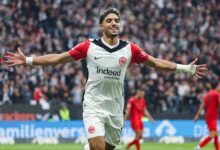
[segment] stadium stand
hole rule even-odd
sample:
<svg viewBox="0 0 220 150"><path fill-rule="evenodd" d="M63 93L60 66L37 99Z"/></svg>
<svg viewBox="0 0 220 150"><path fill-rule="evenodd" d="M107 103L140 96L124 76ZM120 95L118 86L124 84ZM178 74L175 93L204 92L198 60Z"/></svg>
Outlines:
<svg viewBox="0 0 220 150"><path fill-rule="evenodd" d="M27 55L32 54L37 55L49 53L54 53L66 51L88 38L99 38L98 17L101 10L100 8L115 7L121 11L121 38L125 40L129 40L139 45L150 54L156 57L174 61L178 63L186 64L191 61L196 57L200 58L198 63L207 63L210 70L205 79L201 82L196 78L192 78L188 75L184 74L177 74L155 70L141 65L138 67L131 66L127 73L125 84L125 96L127 100L138 87L145 89L147 102L149 110L153 113L161 113L166 114L175 113L179 114L196 112L198 106L203 95L210 87L209 80L219 80L220 70L220 18L220 3L216 0L207 1L203 0L158 0L154 1L150 0L120 0L120 4L115 0L107 0L103 1L93 0L17 0L4 0L0 2L0 95L0 104L30 104L36 95L40 98L34 100L39 102L42 98L50 105L55 105L64 102L68 104L81 105L83 90L86 80L83 74L82 63L74 63L56 66L41 67L19 66L12 68L7 67L3 62L3 55L8 51L16 51L17 47L21 46Z"/></svg>

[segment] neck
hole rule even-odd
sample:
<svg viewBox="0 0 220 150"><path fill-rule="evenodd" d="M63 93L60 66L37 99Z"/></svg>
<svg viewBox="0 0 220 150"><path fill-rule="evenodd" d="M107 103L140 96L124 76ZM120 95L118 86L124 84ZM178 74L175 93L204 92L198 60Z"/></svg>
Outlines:
<svg viewBox="0 0 220 150"><path fill-rule="evenodd" d="M112 45L114 45L118 44L118 40L119 40L117 36L112 38L110 38L105 35L104 34L102 38L107 44Z"/></svg>
<svg viewBox="0 0 220 150"><path fill-rule="evenodd" d="M134 96L138 99L140 99L140 97L138 96Z"/></svg>

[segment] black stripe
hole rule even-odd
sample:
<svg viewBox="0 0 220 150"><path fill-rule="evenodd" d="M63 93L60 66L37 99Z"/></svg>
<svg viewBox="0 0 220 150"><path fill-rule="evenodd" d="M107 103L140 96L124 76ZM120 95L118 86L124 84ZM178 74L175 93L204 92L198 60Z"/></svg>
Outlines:
<svg viewBox="0 0 220 150"><path fill-rule="evenodd" d="M83 73L86 78L86 83L88 79L88 76L89 72L87 67L87 63L86 59L82 59L81 61L82 65L82 69ZM82 95L82 103L84 100L85 88Z"/></svg>
<svg viewBox="0 0 220 150"><path fill-rule="evenodd" d="M101 47L110 53L112 53L123 48L124 47L128 44L128 42L121 40L119 41L119 45L118 46L114 48L110 48L103 43L101 39L96 39L92 41L93 43Z"/></svg>

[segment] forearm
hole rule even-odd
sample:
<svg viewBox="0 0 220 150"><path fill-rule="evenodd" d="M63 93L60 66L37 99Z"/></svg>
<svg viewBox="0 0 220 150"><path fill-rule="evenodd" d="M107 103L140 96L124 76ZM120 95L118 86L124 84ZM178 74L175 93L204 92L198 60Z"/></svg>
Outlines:
<svg viewBox="0 0 220 150"><path fill-rule="evenodd" d="M124 120L127 120L129 118L130 114L130 108L127 108L124 115Z"/></svg>
<svg viewBox="0 0 220 150"><path fill-rule="evenodd" d="M49 55L37 56L33 57L33 63L31 64L36 65L54 65L59 64L59 57L58 55L60 54L47 54Z"/></svg>
<svg viewBox="0 0 220 150"><path fill-rule="evenodd" d="M147 65L158 69L171 71L175 71L176 69L176 63L171 62L169 61L156 58L155 58L151 56L149 58L145 63Z"/></svg>
<svg viewBox="0 0 220 150"><path fill-rule="evenodd" d="M199 116L201 113L203 109L203 107L201 105L197 113L196 112L196 116Z"/></svg>
<svg viewBox="0 0 220 150"><path fill-rule="evenodd" d="M148 117L151 121L152 117L148 111L146 109L144 112L144 116Z"/></svg>
<svg viewBox="0 0 220 150"><path fill-rule="evenodd" d="M164 70L175 71L176 69L176 63L171 62L166 60L158 59L156 59L156 63L157 62L154 67L158 69Z"/></svg>
<svg viewBox="0 0 220 150"><path fill-rule="evenodd" d="M37 56L33 57L33 60L32 65L44 65L42 66L51 65L56 65L61 63L65 63L73 61L73 58L70 56L69 55L67 52L63 52L65 53L57 54L49 54L41 56Z"/></svg>
<svg viewBox="0 0 220 150"><path fill-rule="evenodd" d="M190 64L188 65L177 64L173 62L161 59L155 58L151 56L150 56L146 62L145 63L145 64L153 67L158 69L171 71L184 72L192 74L194 74L196 69L197 65Z"/></svg>
<svg viewBox="0 0 220 150"><path fill-rule="evenodd" d="M124 120L127 120L129 117L129 113L126 112L124 115Z"/></svg>

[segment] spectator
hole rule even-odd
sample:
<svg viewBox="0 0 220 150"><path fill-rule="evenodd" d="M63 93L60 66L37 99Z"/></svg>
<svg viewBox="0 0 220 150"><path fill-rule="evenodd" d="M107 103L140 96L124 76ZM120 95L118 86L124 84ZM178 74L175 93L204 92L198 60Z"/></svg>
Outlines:
<svg viewBox="0 0 220 150"><path fill-rule="evenodd" d="M38 104L43 95L41 88L37 87L36 87L34 91L34 95L33 93L34 97L34 99Z"/></svg>
<svg viewBox="0 0 220 150"><path fill-rule="evenodd" d="M6 103L11 104L10 93L9 94L9 89L7 84L5 84L4 86L3 84L3 89L2 94L3 92L2 99L1 103L4 104Z"/></svg>
<svg viewBox="0 0 220 150"><path fill-rule="evenodd" d="M69 109L67 107L66 103L62 102L64 103L61 103L61 107L59 111L60 120L64 121L68 121L71 120L70 115Z"/></svg>
<svg viewBox="0 0 220 150"><path fill-rule="evenodd" d="M97 16L101 8L105 8L109 6L117 6L121 13L121 16L129 16L126 23L127 18L122 18L122 24L121 37L127 40L133 41L145 49L149 49L147 52L156 57L174 61L180 63L185 63L190 61L197 56L199 57L199 63L207 63L211 72L206 76L210 80L215 80L220 73L220 47L219 10L220 4L217 0L207 1L182 1L170 0L146 1L142 0L138 1L130 0L129 3L125 0L118 2L109 0L101 1L98 4L96 0L86 0L42 1L42 2L22 0L18 2L11 0L0 1L0 61L2 61L2 56L6 51L13 50L19 45L25 48L24 52L28 55L33 52L37 55L54 52L62 52L62 50L67 50L74 45L88 38L94 38L98 36L98 22L91 16ZM35 89L41 81L49 90L45 93L48 98L48 102L52 104L58 104L60 100L74 103L76 95L77 105L84 89L76 86L85 83L85 78L82 79L82 71L78 71L84 66L78 63L62 65L54 67L25 67L28 71L24 73L21 67L9 68L0 62L0 77L2 84L9 83L9 95L12 101L12 94L15 87L18 87L22 98L18 103L25 103L30 95L25 95L26 87L20 83L28 84L30 92L32 97ZM182 80L187 80L185 84L188 88L187 91L193 91L193 101L198 101L198 95L207 91L206 85L207 81L202 82L198 82L196 78L190 79L189 76L176 74L160 71L155 72L154 69L150 69L140 66L140 69L132 70L132 66L127 72L127 76L125 81L126 89L125 98L131 97L133 90L141 87L146 90L146 97L150 97L149 108L150 111L159 113L164 110L167 113L171 113L169 108L175 100L174 106L177 113L189 113L187 107L180 108L178 104L185 100L185 104L191 103L190 100L179 93L177 89ZM167 95L158 95L159 91L170 87L175 88ZM63 95L61 89L67 85L68 89L65 93L72 93L72 95ZM195 104L190 110L195 111L199 104ZM159 77L162 77L160 83L155 82ZM18 74L20 82L15 79ZM191 88L196 86L196 92ZM142 72L138 74L134 71ZM162 105L164 109L161 109Z"/></svg>

